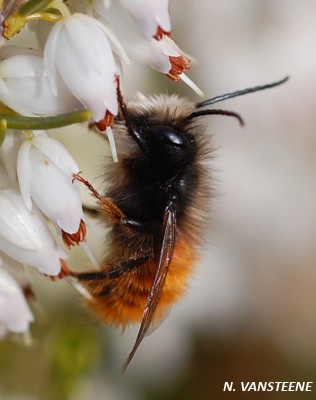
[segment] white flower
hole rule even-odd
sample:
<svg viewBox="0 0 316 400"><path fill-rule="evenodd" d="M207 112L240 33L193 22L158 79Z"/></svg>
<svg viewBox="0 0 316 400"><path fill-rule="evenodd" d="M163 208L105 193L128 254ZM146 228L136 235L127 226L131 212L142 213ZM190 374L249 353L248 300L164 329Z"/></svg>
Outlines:
<svg viewBox="0 0 316 400"><path fill-rule="evenodd" d="M161 38L159 34L161 31L165 33L170 33L171 27L169 12L168 10L169 6L169 0L120 0L120 2L124 8L128 10L128 11L135 21L139 26L143 34L147 37L154 37L158 34L158 38Z"/></svg>
<svg viewBox="0 0 316 400"><path fill-rule="evenodd" d="M181 52L174 45L174 47L168 42L167 38L163 38L162 40L158 41L152 38L147 40L142 39L134 30L134 33L127 36L125 41L124 41L127 53L129 54L129 56L137 61L148 65L152 68L164 74L168 75L172 69L172 60L170 57L178 58L181 57ZM139 45L135 46L135 40L138 35L138 44Z"/></svg>
<svg viewBox="0 0 316 400"><path fill-rule="evenodd" d="M0 267L4 268L17 282L22 289L25 295L25 292L27 292L29 296L34 295L31 288L31 283L26 271L26 266L25 266L3 253L0 253Z"/></svg>
<svg viewBox="0 0 316 400"><path fill-rule="evenodd" d="M79 189L73 182L73 175L79 173L79 168L71 156L62 144L50 137L42 133L43 134L35 136L32 140L27 140L23 142L18 153L17 164L17 172L22 196L28 209L32 210L32 200L45 215L58 226L62 231L71 235L77 233L79 240L85 240L85 226Z"/></svg>
<svg viewBox="0 0 316 400"><path fill-rule="evenodd" d="M58 246L53 239L45 220L36 207L33 207L32 212L27 209L23 200L18 192L13 190L0 190L0 251L17 261L24 264L30 265L36 268L41 272L48 275L55 276L59 274L61 270L61 260L66 258L66 254Z"/></svg>
<svg viewBox="0 0 316 400"><path fill-rule="evenodd" d="M0 148L0 158L12 182L17 182L16 166L17 160L17 156L21 145L25 139L25 135L24 135L23 131L8 129L6 132L6 136L4 141ZM5 188L5 186L2 187Z"/></svg>
<svg viewBox="0 0 316 400"><path fill-rule="evenodd" d="M34 319L31 311L27 303L22 290L20 286L10 274L0 265L0 337L3 337L7 332L7 331L19 333L24 333L28 331L29 325Z"/></svg>
<svg viewBox="0 0 316 400"><path fill-rule="evenodd" d="M55 90L53 94L44 66L44 63L41 57L33 55L17 55L6 58L0 61L0 99L4 104L20 114L28 116L45 115L52 115L70 112L82 108L77 99L73 96L60 78L56 80Z"/></svg>
<svg viewBox="0 0 316 400"><path fill-rule="evenodd" d="M167 75L174 80L179 80L183 72L189 68L189 60L169 37L163 36L161 40L157 40L152 37L145 37L140 30L139 27L129 14L125 12L123 8L118 1L111 2L110 7L106 7L101 0L94 0L93 5L95 12L106 21L115 35L122 44L128 56L136 61L147 64L154 69ZM148 2L145 2L149 8ZM126 1L123 6L126 6Z"/></svg>
<svg viewBox="0 0 316 400"><path fill-rule="evenodd" d="M97 121L104 119L107 110L113 115L117 115L118 109L116 91L116 84L115 77L118 71L107 36L101 23L95 19L84 14L76 13L55 23L48 37L44 51L44 61L53 90L56 91L56 84L59 73L71 92L84 106L92 111L94 120Z"/></svg>

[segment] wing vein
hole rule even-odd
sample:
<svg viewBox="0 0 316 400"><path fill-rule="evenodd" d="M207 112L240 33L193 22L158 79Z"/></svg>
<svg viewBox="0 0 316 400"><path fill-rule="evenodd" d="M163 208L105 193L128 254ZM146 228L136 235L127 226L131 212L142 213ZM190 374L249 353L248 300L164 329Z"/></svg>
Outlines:
<svg viewBox="0 0 316 400"><path fill-rule="evenodd" d="M167 277L171 261L175 243L176 213L173 207L167 207L164 212L163 235L160 250L161 248L157 266L157 270L151 288L143 314L141 324L133 347L128 357L122 367L122 373L124 372L135 354L140 344L144 338L153 320L156 309L163 292L163 288Z"/></svg>

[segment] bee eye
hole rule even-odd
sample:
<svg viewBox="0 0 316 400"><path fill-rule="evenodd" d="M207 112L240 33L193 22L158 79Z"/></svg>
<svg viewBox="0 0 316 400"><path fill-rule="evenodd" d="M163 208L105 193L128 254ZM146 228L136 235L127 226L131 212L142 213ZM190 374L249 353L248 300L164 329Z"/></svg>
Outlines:
<svg viewBox="0 0 316 400"><path fill-rule="evenodd" d="M175 130L169 126L163 125L150 125L146 130L150 136L149 135L150 139L160 144L169 145L177 147L185 147L186 145L183 135L181 135Z"/></svg>

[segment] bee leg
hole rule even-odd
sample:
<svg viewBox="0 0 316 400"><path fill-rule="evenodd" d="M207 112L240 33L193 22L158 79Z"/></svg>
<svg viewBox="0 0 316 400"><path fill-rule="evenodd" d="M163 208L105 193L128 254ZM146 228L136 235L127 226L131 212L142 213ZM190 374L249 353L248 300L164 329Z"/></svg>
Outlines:
<svg viewBox="0 0 316 400"><path fill-rule="evenodd" d="M110 221L116 222L119 218L119 220L126 217L125 216L123 212L113 203L108 199L99 194L98 192L93 186L90 182L81 176L79 171L79 173L73 174L73 181L77 180L78 181L82 183L90 190L93 195L99 202L101 208L103 212L105 212L109 217Z"/></svg>
<svg viewBox="0 0 316 400"><path fill-rule="evenodd" d="M149 260L149 256L145 256L147 257L143 257L136 259L132 259L125 262L120 265L114 269L110 271L105 271L101 270L89 272L71 272L71 276L75 277L82 281L96 280L113 279L120 277L123 274L129 272L135 268Z"/></svg>
<svg viewBox="0 0 316 400"><path fill-rule="evenodd" d="M148 231L149 227L145 224L141 222L136 220L130 219L120 210L120 208L107 198L99 194L92 184L80 175L79 173L73 175L73 181L77 180L82 183L91 191L93 195L99 202L100 210L96 210L92 207L84 206L83 210L92 215L97 216L101 214L101 213L106 214L108 221L113 224L120 224L125 225L133 229L139 229Z"/></svg>

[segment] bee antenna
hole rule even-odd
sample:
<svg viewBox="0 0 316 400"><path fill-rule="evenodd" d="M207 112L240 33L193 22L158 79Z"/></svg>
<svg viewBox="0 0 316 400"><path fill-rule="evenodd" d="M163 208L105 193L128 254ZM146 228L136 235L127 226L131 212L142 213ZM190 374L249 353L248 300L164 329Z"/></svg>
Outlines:
<svg viewBox="0 0 316 400"><path fill-rule="evenodd" d="M117 95L117 101L119 105L120 109L121 112L127 128L131 125L132 125L130 118L129 113L127 109L126 104L123 97L120 86L120 78L117 74L116 79L117 87L116 91Z"/></svg>
<svg viewBox="0 0 316 400"><path fill-rule="evenodd" d="M124 121L125 121L125 125L129 134L136 142L142 150L147 154L148 150L147 145L143 138L137 130L129 113L125 102L120 88L120 77L116 75L117 89L117 99Z"/></svg>
<svg viewBox="0 0 316 400"><path fill-rule="evenodd" d="M278 86L286 82L289 78L288 76L276 82L245 89L229 93L222 95L200 102L196 104L196 108L199 108L217 103L224 100L229 99L247 94L271 88Z"/></svg>
<svg viewBox="0 0 316 400"><path fill-rule="evenodd" d="M231 116L237 118L239 122L243 127L244 123L244 122L241 116L237 113L236 112L219 109L211 109L209 110L202 110L194 112L188 116L188 119L190 119L202 116L209 115L220 115Z"/></svg>

